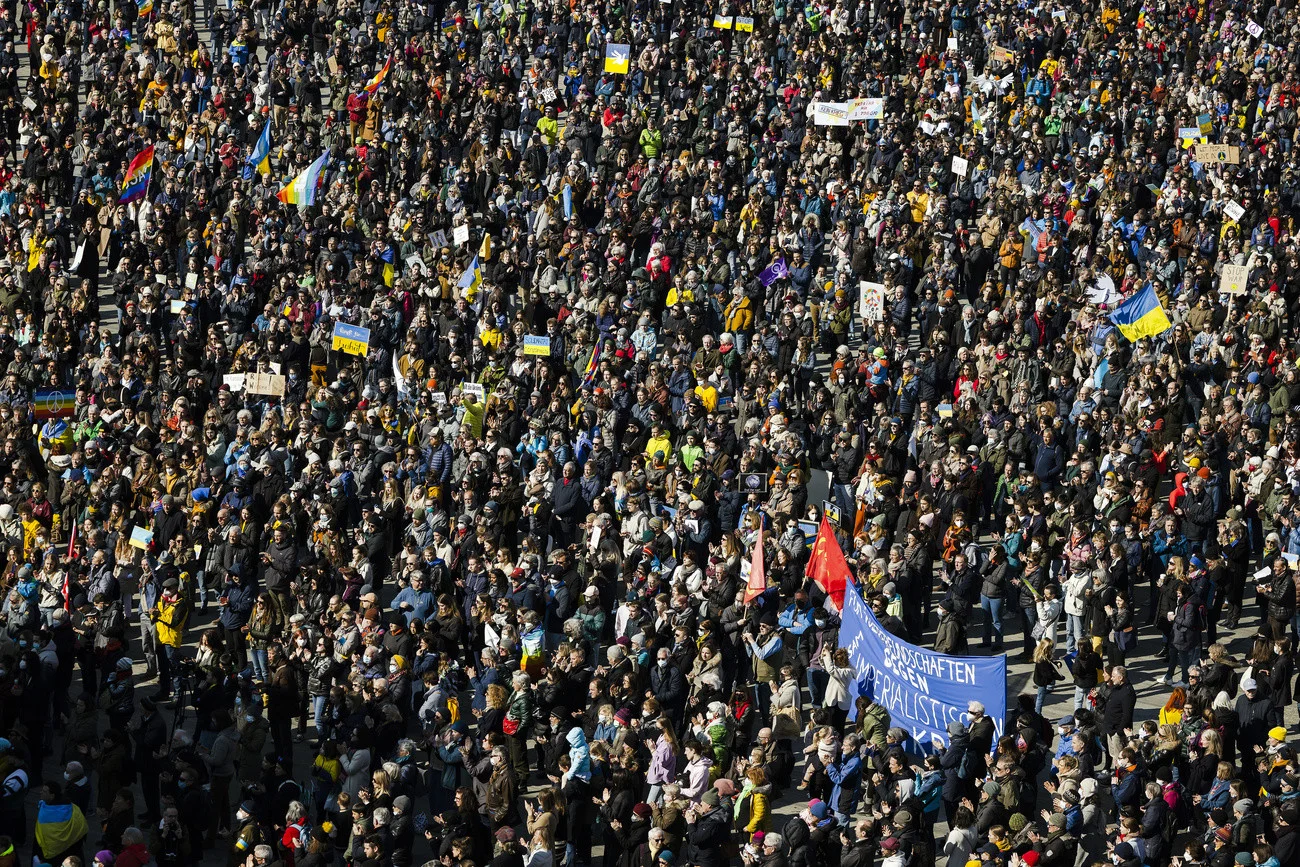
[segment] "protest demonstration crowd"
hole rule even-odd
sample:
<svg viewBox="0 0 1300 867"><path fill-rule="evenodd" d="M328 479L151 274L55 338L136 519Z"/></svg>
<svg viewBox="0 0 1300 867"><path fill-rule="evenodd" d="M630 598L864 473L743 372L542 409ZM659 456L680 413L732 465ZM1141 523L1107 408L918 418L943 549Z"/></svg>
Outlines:
<svg viewBox="0 0 1300 867"><path fill-rule="evenodd" d="M649 0L315 0L0 0L0 867L1195 867L1300 867L1300 682L1300 240L1300 15L1293 0L721 0L713 7Z"/></svg>

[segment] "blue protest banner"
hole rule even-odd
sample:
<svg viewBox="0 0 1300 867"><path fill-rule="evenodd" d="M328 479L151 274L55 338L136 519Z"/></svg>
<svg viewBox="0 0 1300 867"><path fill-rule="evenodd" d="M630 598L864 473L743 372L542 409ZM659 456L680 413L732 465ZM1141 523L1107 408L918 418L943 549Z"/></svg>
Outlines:
<svg viewBox="0 0 1300 867"><path fill-rule="evenodd" d="M997 737L1004 732L1006 707L1006 657L954 657L918 648L887 632L864 602L851 580L845 593L839 642L847 651L859 678L853 689L854 696L869 695L890 712L891 725L906 730L920 752L933 752L935 739L946 746L948 742L947 725L954 721L968 723L967 703L979 700L994 723Z"/></svg>

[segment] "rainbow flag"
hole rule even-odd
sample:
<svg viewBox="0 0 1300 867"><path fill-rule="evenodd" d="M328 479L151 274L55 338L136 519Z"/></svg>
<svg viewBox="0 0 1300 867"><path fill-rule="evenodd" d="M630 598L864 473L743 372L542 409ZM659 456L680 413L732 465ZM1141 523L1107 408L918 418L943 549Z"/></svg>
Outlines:
<svg viewBox="0 0 1300 867"><path fill-rule="evenodd" d="M127 204L144 198L149 184L154 155L154 146L150 145L138 154L129 165L123 181L122 193L119 198L119 204Z"/></svg>
<svg viewBox="0 0 1300 867"><path fill-rule="evenodd" d="M143 18L147 17L153 13L153 0L136 0L138 17Z"/></svg>
<svg viewBox="0 0 1300 867"><path fill-rule="evenodd" d="M38 420L42 420L73 416L75 409L75 393L69 390L49 389L35 389L32 405L33 415Z"/></svg>
<svg viewBox="0 0 1300 867"><path fill-rule="evenodd" d="M599 339L593 348L589 361L584 370L582 383L583 387L591 385L599 365L602 352L602 345Z"/></svg>
<svg viewBox="0 0 1300 867"><path fill-rule="evenodd" d="M302 172L277 193L277 198L284 203L310 206L314 203L318 186L329 154L328 149Z"/></svg>
<svg viewBox="0 0 1300 867"><path fill-rule="evenodd" d="M369 95L374 95L377 91L385 79L391 67L392 55L390 55L381 70L372 77L368 84L364 87L362 92Z"/></svg>

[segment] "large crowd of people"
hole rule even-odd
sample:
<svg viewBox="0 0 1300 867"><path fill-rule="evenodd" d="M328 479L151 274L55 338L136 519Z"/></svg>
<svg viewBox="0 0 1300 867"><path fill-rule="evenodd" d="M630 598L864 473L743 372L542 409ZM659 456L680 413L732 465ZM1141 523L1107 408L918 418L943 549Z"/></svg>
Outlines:
<svg viewBox="0 0 1300 867"><path fill-rule="evenodd" d="M0 867L415 867L969 867L1300 867L1300 766L1290 732L1300 620L1300 372L1297 368L1300 20L1291 0L720 2L413 1L3 0L0 4L0 551ZM814 534L828 520L858 592L889 634L942 655L1010 654L1029 672L1004 709L973 701L940 739L920 743L863 681L840 640L835 588L807 576Z"/></svg>

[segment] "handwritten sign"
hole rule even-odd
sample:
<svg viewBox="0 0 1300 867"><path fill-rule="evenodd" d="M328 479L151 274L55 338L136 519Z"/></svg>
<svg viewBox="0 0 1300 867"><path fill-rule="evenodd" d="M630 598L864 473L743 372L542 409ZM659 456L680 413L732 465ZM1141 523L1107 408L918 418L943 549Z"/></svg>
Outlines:
<svg viewBox="0 0 1300 867"><path fill-rule="evenodd" d="M1245 294L1248 276L1248 266L1224 264L1221 270L1219 289L1221 293L1232 295Z"/></svg>
<svg viewBox="0 0 1300 867"><path fill-rule="evenodd" d="M453 243L458 246L468 243L470 236L470 230L468 224L461 224L453 228Z"/></svg>
<svg viewBox="0 0 1300 867"><path fill-rule="evenodd" d="M1245 213L1245 208L1235 201L1228 200L1223 206L1223 211L1226 216L1234 222L1239 222Z"/></svg>
<svg viewBox="0 0 1300 867"><path fill-rule="evenodd" d="M841 127L850 125L848 103L828 102L818 102L813 104L814 116L814 124L820 126L832 126Z"/></svg>
<svg viewBox="0 0 1300 867"><path fill-rule="evenodd" d="M336 322L332 334L332 350L354 355L367 356L369 351L370 329L341 322Z"/></svg>
<svg viewBox="0 0 1300 867"><path fill-rule="evenodd" d="M1236 146L1217 144L1197 144L1195 148L1195 158L1197 162L1209 164L1240 164L1240 148Z"/></svg>
<svg viewBox="0 0 1300 867"><path fill-rule="evenodd" d="M474 396L480 403L484 402L486 393L483 385L479 383L467 382L461 383L460 388L462 396Z"/></svg>
<svg viewBox="0 0 1300 867"><path fill-rule="evenodd" d="M872 120L879 120L884 118L884 98L860 98L850 102L849 121Z"/></svg>
<svg viewBox="0 0 1300 867"><path fill-rule="evenodd" d="M952 159L952 169L953 173L963 178L967 176L969 169L968 159L955 155Z"/></svg>
<svg viewBox="0 0 1300 867"><path fill-rule="evenodd" d="M283 396L285 389L285 377L277 374L267 374L254 373L245 375L245 388L249 394L260 394L276 396Z"/></svg>
<svg viewBox="0 0 1300 867"><path fill-rule="evenodd" d="M524 335L523 346L524 354L528 356L550 356L551 352L551 341L549 336L544 336Z"/></svg>

